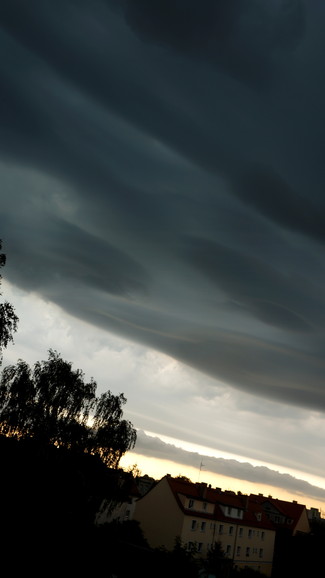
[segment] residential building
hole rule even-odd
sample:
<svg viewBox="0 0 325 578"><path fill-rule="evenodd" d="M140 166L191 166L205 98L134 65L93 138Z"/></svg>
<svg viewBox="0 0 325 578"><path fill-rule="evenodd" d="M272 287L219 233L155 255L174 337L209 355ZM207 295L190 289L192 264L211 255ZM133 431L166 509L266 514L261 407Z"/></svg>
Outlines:
<svg viewBox="0 0 325 578"><path fill-rule="evenodd" d="M137 499L141 496L141 494L137 486L136 482L131 474L125 473L117 472L117 485L118 491L115 490L112 498L103 500L95 519L95 524L99 525L115 521L122 522L133 519L134 510Z"/></svg>
<svg viewBox="0 0 325 578"><path fill-rule="evenodd" d="M167 475L160 480L149 492L138 500L135 505L134 519L138 520L150 547L163 546L170 550L174 547L176 538L180 538L181 542L189 549L195 549L199 557L205 557L216 542L219 542L227 557L231 559L237 568L249 567L271 577L275 534L274 525L257 501L250 502L249 497L239 493L223 492L218 488L213 488L204 483L194 483Z"/></svg>
<svg viewBox="0 0 325 578"><path fill-rule="evenodd" d="M145 475L136 477L135 480L138 490L141 496L142 496L148 492L152 487L152 486L156 484L156 480L152 477L151 477L146 474Z"/></svg>
<svg viewBox="0 0 325 578"><path fill-rule="evenodd" d="M276 530L276 535L274 547L273 566L274 572L276 576L290 575L288 573L291 563L293 568L297 562L295 558L298 553L295 544L299 543L303 535L310 533L310 523L308 517L308 511L305 505L300 504L294 500L291 502L278 499L260 494L256 495L251 494L249 497L250 504L256 504L261 507L271 522L273 523ZM288 557L293 559L289 561ZM306 540L302 543L306 544Z"/></svg>
<svg viewBox="0 0 325 578"><path fill-rule="evenodd" d="M283 533L294 536L298 533L310 533L310 528L308 511L305 505L301 504L294 500L290 502L274 498L271 496L266 497L261 494L255 495L251 494L249 497L250 502L260 505L267 516L273 523L278 533Z"/></svg>
<svg viewBox="0 0 325 578"><path fill-rule="evenodd" d="M321 511L318 509L313 507L308 510L307 511L308 515L308 519L312 522L317 521L319 522L323 520L323 519L321 515Z"/></svg>

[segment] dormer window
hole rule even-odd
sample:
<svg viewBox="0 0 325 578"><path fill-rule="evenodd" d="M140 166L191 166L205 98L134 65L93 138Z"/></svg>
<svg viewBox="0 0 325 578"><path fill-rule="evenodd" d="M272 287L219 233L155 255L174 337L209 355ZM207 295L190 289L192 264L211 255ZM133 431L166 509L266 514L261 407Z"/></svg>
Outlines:
<svg viewBox="0 0 325 578"><path fill-rule="evenodd" d="M189 500L189 505L188 506L189 508L193 508L194 504L194 500L192 499Z"/></svg>

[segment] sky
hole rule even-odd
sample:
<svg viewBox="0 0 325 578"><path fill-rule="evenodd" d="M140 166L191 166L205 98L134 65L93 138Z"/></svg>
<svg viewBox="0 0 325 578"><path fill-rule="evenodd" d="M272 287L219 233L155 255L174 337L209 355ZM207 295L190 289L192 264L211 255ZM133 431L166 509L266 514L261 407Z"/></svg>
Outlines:
<svg viewBox="0 0 325 578"><path fill-rule="evenodd" d="M14 344L4 354L4 365L22 358L32 364L53 349L97 381L99 391L123 392L127 398L125 414L139 431L133 458L150 468L169 465L205 478L212 473L229 484L260 484L325 509L325 386L325 295L324 103L325 5L319 0L204 0L55 0L12 0L1 7L0 18L0 235L7 258L2 287L4 298L13 303L20 321Z"/></svg>

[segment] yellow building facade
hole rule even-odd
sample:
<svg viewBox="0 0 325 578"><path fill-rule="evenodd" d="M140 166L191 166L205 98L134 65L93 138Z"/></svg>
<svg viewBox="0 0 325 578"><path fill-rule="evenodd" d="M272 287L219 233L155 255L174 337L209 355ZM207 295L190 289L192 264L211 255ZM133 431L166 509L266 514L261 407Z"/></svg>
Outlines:
<svg viewBox="0 0 325 578"><path fill-rule="evenodd" d="M174 547L176 538L180 539L182 544L189 549L194 549L198 556L206 558L210 549L219 542L226 556L233 561L234 566L240 568L249 567L271 577L275 535L274 525L268 518L259 504L249 502L248 496L231 492L223 492L206 484L194 484L188 481L166 475L144 496L137 501L135 508L134 519L138 520L150 547L163 546L170 550Z"/></svg>

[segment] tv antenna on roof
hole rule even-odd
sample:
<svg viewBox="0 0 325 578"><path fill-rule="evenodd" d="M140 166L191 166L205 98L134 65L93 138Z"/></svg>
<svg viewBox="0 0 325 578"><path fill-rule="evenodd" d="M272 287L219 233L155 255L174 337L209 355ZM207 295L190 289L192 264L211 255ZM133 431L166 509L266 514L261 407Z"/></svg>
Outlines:
<svg viewBox="0 0 325 578"><path fill-rule="evenodd" d="M199 471L198 482L200 481L200 477L202 468L205 467L205 466L201 460Z"/></svg>

